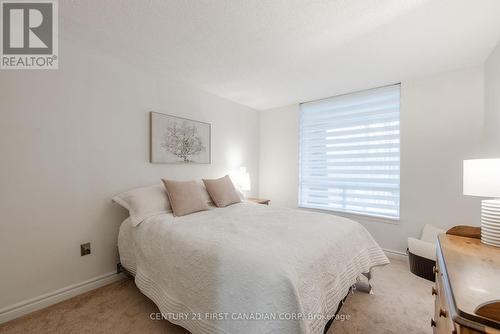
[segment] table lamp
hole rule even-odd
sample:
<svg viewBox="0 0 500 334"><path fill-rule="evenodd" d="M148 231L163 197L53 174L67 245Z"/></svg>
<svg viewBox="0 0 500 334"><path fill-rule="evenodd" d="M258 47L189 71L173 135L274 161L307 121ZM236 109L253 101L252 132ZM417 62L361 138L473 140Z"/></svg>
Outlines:
<svg viewBox="0 0 500 334"><path fill-rule="evenodd" d="M234 185L242 191L250 191L251 189L251 185L249 173L247 171L246 167L239 167L239 169L234 171L229 174L231 179L234 183Z"/></svg>
<svg viewBox="0 0 500 334"><path fill-rule="evenodd" d="M481 242L493 246L500 247L500 159L475 159L471 160L464 160L463 165L463 195L495 198L491 200L482 200L481 205Z"/></svg>

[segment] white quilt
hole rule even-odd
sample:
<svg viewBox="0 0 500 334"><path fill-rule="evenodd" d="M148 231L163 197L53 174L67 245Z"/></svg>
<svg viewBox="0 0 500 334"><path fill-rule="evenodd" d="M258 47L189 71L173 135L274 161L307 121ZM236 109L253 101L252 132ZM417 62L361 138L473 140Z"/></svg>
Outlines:
<svg viewBox="0 0 500 334"><path fill-rule="evenodd" d="M136 273L135 281L140 290L153 301L168 320L185 328L194 333L246 333L321 334L328 319L335 312L339 303L360 274L368 272L372 267L389 263L382 250L363 226L351 220L332 215L246 203L241 203L224 208L218 208L181 217L164 214L147 219L138 226L128 229L130 247L134 247L135 259L134 268L128 268ZM126 246L121 241L120 252Z"/></svg>

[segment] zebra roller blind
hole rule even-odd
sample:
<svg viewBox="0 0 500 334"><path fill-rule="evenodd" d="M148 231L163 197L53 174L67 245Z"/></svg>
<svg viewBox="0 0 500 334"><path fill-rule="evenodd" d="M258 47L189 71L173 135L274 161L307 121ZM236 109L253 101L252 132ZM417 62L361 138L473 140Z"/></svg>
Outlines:
<svg viewBox="0 0 500 334"><path fill-rule="evenodd" d="M300 107L300 123L299 192L299 206L303 207L337 211L398 219L400 214L400 84L304 103Z"/></svg>

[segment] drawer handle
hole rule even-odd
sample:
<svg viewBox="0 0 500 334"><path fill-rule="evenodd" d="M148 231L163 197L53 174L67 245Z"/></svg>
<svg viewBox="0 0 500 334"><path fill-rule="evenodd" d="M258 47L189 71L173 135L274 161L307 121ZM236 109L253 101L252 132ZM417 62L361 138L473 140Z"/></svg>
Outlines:
<svg viewBox="0 0 500 334"><path fill-rule="evenodd" d="M436 327L436 325L437 325L435 320L431 318L431 327Z"/></svg>
<svg viewBox="0 0 500 334"><path fill-rule="evenodd" d="M439 273L439 269L435 266L433 268L434 275L435 274Z"/></svg>
<svg viewBox="0 0 500 334"><path fill-rule="evenodd" d="M437 295L438 293L436 288L434 287L432 287L432 295Z"/></svg>
<svg viewBox="0 0 500 334"><path fill-rule="evenodd" d="M445 309L441 308L440 307L439 316L442 317L446 318L447 316L447 311Z"/></svg>

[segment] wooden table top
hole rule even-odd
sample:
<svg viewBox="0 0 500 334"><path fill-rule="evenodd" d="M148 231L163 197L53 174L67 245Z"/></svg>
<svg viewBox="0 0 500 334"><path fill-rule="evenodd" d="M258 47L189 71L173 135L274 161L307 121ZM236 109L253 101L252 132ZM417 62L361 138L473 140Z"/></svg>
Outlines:
<svg viewBox="0 0 500 334"><path fill-rule="evenodd" d="M467 317L471 315L478 315L477 310L484 305L495 301L500 302L500 248L483 244L480 239L476 239L443 234L438 237L441 251L443 256L449 281L457 308L461 316Z"/></svg>

